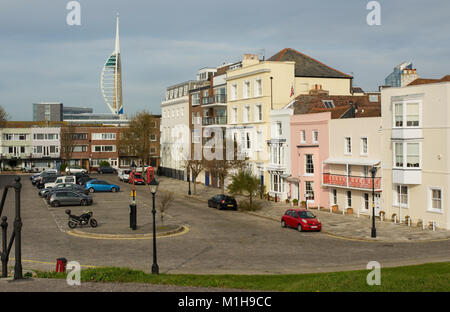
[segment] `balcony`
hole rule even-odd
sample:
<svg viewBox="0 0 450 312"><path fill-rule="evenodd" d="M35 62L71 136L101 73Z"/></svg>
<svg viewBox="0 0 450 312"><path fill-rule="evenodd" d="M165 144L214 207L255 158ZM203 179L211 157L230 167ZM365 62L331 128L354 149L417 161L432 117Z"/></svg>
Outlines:
<svg viewBox="0 0 450 312"><path fill-rule="evenodd" d="M322 185L324 186L346 188L352 189L367 190L372 191L372 180L374 180L375 191L381 191L381 177L376 177L373 179L370 177L351 176L334 174L327 173L323 173Z"/></svg>
<svg viewBox="0 0 450 312"><path fill-rule="evenodd" d="M203 98L202 101L202 106L207 107L222 106L226 106L227 99L226 98L226 94L219 94L212 96Z"/></svg>
<svg viewBox="0 0 450 312"><path fill-rule="evenodd" d="M227 123L227 117L225 116L221 117L204 117L203 120L203 126L214 125L226 125Z"/></svg>

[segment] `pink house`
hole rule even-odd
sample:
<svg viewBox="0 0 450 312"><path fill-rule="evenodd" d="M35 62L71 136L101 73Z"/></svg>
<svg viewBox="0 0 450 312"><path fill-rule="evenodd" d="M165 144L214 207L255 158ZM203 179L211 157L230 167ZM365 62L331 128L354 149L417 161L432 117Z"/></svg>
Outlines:
<svg viewBox="0 0 450 312"><path fill-rule="evenodd" d="M291 156L291 176L288 180L290 187L290 197L298 199L299 203L308 200L308 206L313 207L329 207L329 193L327 189L321 187L322 169L322 162L328 158L329 154L329 122L331 118L331 111L318 113L293 115L290 122Z"/></svg>

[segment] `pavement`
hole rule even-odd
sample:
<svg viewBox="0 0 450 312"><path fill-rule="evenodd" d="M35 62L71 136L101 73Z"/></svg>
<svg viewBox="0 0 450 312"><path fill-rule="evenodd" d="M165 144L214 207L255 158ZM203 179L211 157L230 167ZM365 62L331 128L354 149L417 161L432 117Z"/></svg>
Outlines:
<svg viewBox="0 0 450 312"><path fill-rule="evenodd" d="M327 234L339 238L369 241L388 242L408 242L446 240L450 239L450 230L438 229L435 231L428 229L422 230L422 228L412 225L394 223L389 220L380 221L378 217L376 220L377 238L371 238L371 231L372 221L369 215L360 214L342 215L342 213L333 213L326 209L319 210L315 207L310 209L321 221L323 226L322 231ZM292 208L300 208L284 202L278 202L256 199L261 206L261 210L247 213L279 222L287 209ZM202 184L197 184L197 193L191 196L185 195L198 201L206 203L209 198L221 192L221 189L211 187L207 187ZM175 192L180 195L180 189L187 188L187 182L182 181L165 177L158 178L164 185L164 190ZM241 196L235 196L238 201L247 199ZM192 193L193 188L191 184Z"/></svg>
<svg viewBox="0 0 450 312"><path fill-rule="evenodd" d="M14 280L10 278L0 278L0 292L241 292L247 290L229 289L225 288L173 286L171 285L156 285L140 283L114 283L92 282L83 282L79 285L68 285L65 279L49 279L27 278L23 280Z"/></svg>
<svg viewBox="0 0 450 312"><path fill-rule="evenodd" d="M377 261L384 267L450 261L450 240L409 242L397 241L389 242L356 240L332 236L326 232L330 226L326 226L323 232L311 233L282 228L274 216L255 215L238 211L223 211L207 207L206 200L211 192L217 193L217 189L204 190L203 197L187 197L187 183L162 177L155 202L159 206L158 193L173 189L176 195L173 204L167 211L163 225L158 211L156 222L157 226L180 225L189 230L172 235L157 237L157 258L161 274L294 274L366 269L368 261ZM150 272L152 264L153 246L151 239L123 239L119 238L101 239L71 235L66 228L67 217L64 213L65 207L54 208L47 205L38 195L26 176L21 176L23 184L21 200L22 214L22 260L24 269L49 271L55 270L56 258L64 257L70 261L78 261L82 268L108 266L125 267ZM107 234L106 228L117 229L113 232L122 235L132 235L133 231L129 227L130 185L119 181L115 175L94 176L120 185L122 191L115 193L93 193L94 204L90 207L99 223L98 233ZM152 219L152 196L147 187L139 185L137 192L138 225L145 229ZM14 215L14 190L9 190L3 214L9 218L8 238L11 234ZM0 175L0 187L13 177ZM69 207L75 214L82 211L87 207ZM14 266L14 245L10 257L10 267ZM350 222L363 222L350 215ZM340 220L346 217L332 215Z"/></svg>

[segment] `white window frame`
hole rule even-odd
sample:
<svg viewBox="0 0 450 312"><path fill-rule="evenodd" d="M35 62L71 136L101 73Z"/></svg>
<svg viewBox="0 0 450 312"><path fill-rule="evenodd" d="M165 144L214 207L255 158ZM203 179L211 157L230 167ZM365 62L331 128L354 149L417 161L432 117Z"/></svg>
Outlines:
<svg viewBox="0 0 450 312"><path fill-rule="evenodd" d="M441 187L430 186L428 187L427 204L427 212L438 213L443 214L444 212L443 206L444 208L443 199L443 192ZM434 190L436 190L440 191L440 196L441 194L440 201L441 207L440 209L434 208L432 206L432 195Z"/></svg>
<svg viewBox="0 0 450 312"><path fill-rule="evenodd" d="M332 204L333 205L338 205L338 193L337 189L333 188L335 189L331 189L330 194L331 196L330 201Z"/></svg>
<svg viewBox="0 0 450 312"><path fill-rule="evenodd" d="M254 97L258 97L262 96L262 79L260 78L255 78L254 83Z"/></svg>
<svg viewBox="0 0 450 312"><path fill-rule="evenodd" d="M305 154L304 159L304 176L314 176L315 169L314 160L314 154ZM308 167L308 156L311 156L312 166L312 173L308 173L307 171Z"/></svg>
<svg viewBox="0 0 450 312"><path fill-rule="evenodd" d="M263 109L262 104L255 104L254 107L254 121L257 122L262 122L263 120Z"/></svg>
<svg viewBox="0 0 450 312"><path fill-rule="evenodd" d="M351 136L348 136L344 137L344 155L352 155L352 140ZM349 144L347 139L350 139ZM348 146L349 148L350 146L350 151L347 150L349 150Z"/></svg>
<svg viewBox="0 0 450 312"><path fill-rule="evenodd" d="M243 80L242 97L243 99L247 99L251 97L251 91L250 93L251 84L249 80L245 80L244 82Z"/></svg>
<svg viewBox="0 0 450 312"><path fill-rule="evenodd" d="M397 101L393 102L392 105L392 127L395 128L406 128L411 129L418 128L422 128L422 100L418 99L410 99L412 100ZM408 104L418 104L418 112L419 116L418 120L419 122L418 126L408 126L407 123L407 112L406 114ZM395 116L396 118L395 111L396 113L395 107L398 104L402 105L402 126L396 126L396 125Z"/></svg>
<svg viewBox="0 0 450 312"><path fill-rule="evenodd" d="M362 193L362 197L361 206L362 210L366 212L370 211L370 194L366 192L364 193ZM367 196L367 202L366 199L366 194ZM367 210L366 207L366 202L367 204Z"/></svg>
<svg viewBox="0 0 450 312"><path fill-rule="evenodd" d="M408 185L400 184L394 184L393 187L393 206L403 208L409 208L409 204L410 200L409 198L410 192ZM398 202L398 195L397 187L406 187L407 189L406 200L406 204ZM400 195L402 195L401 193Z"/></svg>
<svg viewBox="0 0 450 312"><path fill-rule="evenodd" d="M238 107L232 107L231 110L231 122L232 124L236 124L238 121Z"/></svg>
<svg viewBox="0 0 450 312"><path fill-rule="evenodd" d="M319 135L319 131L317 130L313 130L312 133L312 142L314 143L318 143ZM316 135L317 133L317 137L316 139Z"/></svg>
<svg viewBox="0 0 450 312"><path fill-rule="evenodd" d="M368 138L367 136L364 136L360 137L360 156L368 156L369 147L368 146ZM366 152L364 152L364 138L366 141Z"/></svg>
<svg viewBox="0 0 450 312"><path fill-rule="evenodd" d="M306 143L306 132L305 130L301 130L300 133L300 143L304 143L302 144Z"/></svg>
<svg viewBox="0 0 450 312"><path fill-rule="evenodd" d="M417 170L422 169L422 142L420 141L400 141L396 140L398 141L393 141L392 151L393 155L393 164L392 162L393 168L400 169L413 170ZM418 144L419 146L419 167L407 167L407 161L408 157L407 152L407 148L408 144ZM402 151L403 153L402 158L403 162L402 165L404 166L397 166L396 163L396 144L402 144Z"/></svg>
<svg viewBox="0 0 450 312"><path fill-rule="evenodd" d="M347 190L346 194L345 207L348 208L352 208L353 204L353 199L352 192L349 190ZM349 204L350 201L350 206ZM350 193L350 197L349 195Z"/></svg>
<svg viewBox="0 0 450 312"><path fill-rule="evenodd" d="M250 121L251 114L250 105L245 105L243 111L243 123L249 123Z"/></svg>

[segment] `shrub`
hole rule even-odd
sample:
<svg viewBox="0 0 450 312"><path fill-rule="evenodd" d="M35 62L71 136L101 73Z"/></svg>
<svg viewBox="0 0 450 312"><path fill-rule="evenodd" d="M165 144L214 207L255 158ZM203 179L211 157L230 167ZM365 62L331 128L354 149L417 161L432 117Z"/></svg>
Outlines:
<svg viewBox="0 0 450 312"><path fill-rule="evenodd" d="M61 164L60 169L60 171L65 171L66 167L67 169L67 164Z"/></svg>
<svg viewBox="0 0 450 312"><path fill-rule="evenodd" d="M99 162L99 167L110 167L110 163L109 162L104 160L104 161Z"/></svg>

